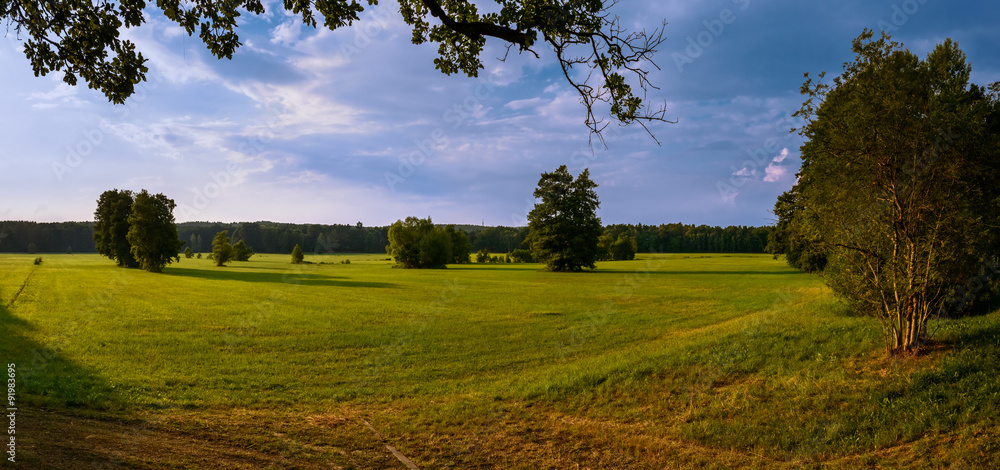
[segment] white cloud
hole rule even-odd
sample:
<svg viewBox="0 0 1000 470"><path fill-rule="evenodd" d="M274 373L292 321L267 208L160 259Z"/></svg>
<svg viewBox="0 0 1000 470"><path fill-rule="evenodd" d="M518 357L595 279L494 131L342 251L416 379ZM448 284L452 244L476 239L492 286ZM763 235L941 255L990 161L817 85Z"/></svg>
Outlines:
<svg viewBox="0 0 1000 470"><path fill-rule="evenodd" d="M778 165L781 163L789 156L789 152L787 148L784 148L779 155L774 157L772 161L765 169L765 176L763 179L764 182L769 182L773 183L782 181L788 173L788 168L784 166Z"/></svg>
<svg viewBox="0 0 1000 470"><path fill-rule="evenodd" d="M542 100L538 97L528 99L518 100L511 101L504 106L514 110L520 110L525 108L534 107L538 106Z"/></svg>
<svg viewBox="0 0 1000 470"><path fill-rule="evenodd" d="M64 82L60 82L55 85L53 89L47 92L35 92L28 95L29 101L38 101L31 106L37 109L44 109L58 107L62 105L66 105L74 107L78 107L86 103L77 97L78 87L70 86Z"/></svg>
<svg viewBox="0 0 1000 470"><path fill-rule="evenodd" d="M166 20L155 21L151 19L150 23L155 27L145 28L124 29L121 33L124 39L132 40L148 61L151 71L150 75L157 75L161 76L171 83L186 84L190 82L209 81L215 80L219 77L211 68L202 61L200 49L188 50L186 44L199 44L194 42L182 42L180 46L182 49L180 55L176 52L162 40L154 37L154 32L159 29L166 36L175 34L174 30Z"/></svg>
<svg viewBox="0 0 1000 470"><path fill-rule="evenodd" d="M775 165L776 164L772 163L765 169L766 174L763 180L765 182L780 182L787 173L787 169L783 167Z"/></svg>
<svg viewBox="0 0 1000 470"><path fill-rule="evenodd" d="M297 42L301 34L303 24L300 19L298 21L294 19L283 23L271 30L271 42L277 44L292 45Z"/></svg>

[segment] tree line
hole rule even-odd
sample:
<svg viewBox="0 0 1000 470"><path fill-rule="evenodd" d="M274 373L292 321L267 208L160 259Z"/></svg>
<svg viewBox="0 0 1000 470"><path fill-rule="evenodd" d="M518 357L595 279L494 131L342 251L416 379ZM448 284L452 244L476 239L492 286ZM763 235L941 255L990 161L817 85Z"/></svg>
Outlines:
<svg viewBox="0 0 1000 470"><path fill-rule="evenodd" d="M234 243L242 240L257 253L289 253L297 243L307 253L384 253L388 242L388 227L370 227L346 224L293 224L263 221L230 223L210 222L185 222L176 224L180 240L186 242L183 248L191 248L194 253L211 253L211 242L218 232L228 231ZM620 234L629 233L636 243L636 253L763 253L772 227L732 226L725 227L672 223L659 225L619 224L604 226L604 233L617 239ZM96 253L93 238L94 222L58 222L0 221L0 252L21 253ZM471 252L509 253L527 247L523 243L528 234L528 227L455 225L456 229L466 233L472 246Z"/></svg>

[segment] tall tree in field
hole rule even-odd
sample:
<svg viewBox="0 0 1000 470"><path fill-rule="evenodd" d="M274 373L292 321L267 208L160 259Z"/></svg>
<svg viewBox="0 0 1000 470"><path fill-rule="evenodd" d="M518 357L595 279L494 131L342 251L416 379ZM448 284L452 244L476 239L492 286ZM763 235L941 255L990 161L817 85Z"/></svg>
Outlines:
<svg viewBox="0 0 1000 470"><path fill-rule="evenodd" d="M595 213L600 204L595 189L597 185L589 177L589 170L585 169L575 180L563 164L555 172L542 174L537 187L533 194L536 199L540 199L528 216L530 232L527 239L533 256L537 261L546 263L551 271L579 271L585 268L593 269L599 255L598 240L603 231L601 221Z"/></svg>
<svg viewBox="0 0 1000 470"><path fill-rule="evenodd" d="M223 266L233 258L233 247L228 236L228 231L220 231L214 236L212 243L212 258L218 267Z"/></svg>
<svg viewBox="0 0 1000 470"><path fill-rule="evenodd" d="M304 262L304 254L302 249L300 245L296 244L293 249L291 253L292 263L295 264L300 264Z"/></svg>
<svg viewBox="0 0 1000 470"><path fill-rule="evenodd" d="M803 239L819 242L829 261L823 274L833 289L861 312L877 317L884 328L887 350L900 355L917 351L927 338L926 321L952 307L956 287L979 275L996 251L998 211L1000 204L998 125L998 83L987 90L969 82L971 69L957 44L947 39L922 60L892 41L885 33L877 41L868 29L852 44L856 57L830 85L808 80L801 90L808 98L799 114L807 122L800 133L807 139L801 150L803 163L797 188L798 216L809 222L801 225Z"/></svg>
<svg viewBox="0 0 1000 470"><path fill-rule="evenodd" d="M434 59L435 67L445 74L463 73L474 78L484 66L481 58L487 38L495 38L519 51L541 57L537 49L549 49L563 71L566 81L576 90L587 110L586 125L598 135L609 124L596 115L601 104L606 105L612 119L624 125L637 123L645 128L649 121L664 121L664 107L650 108L644 101L644 91L653 87L647 79L656 49L664 40L662 26L650 32L628 32L611 9L617 1L520 0L496 2L472 0L398 0L399 14L412 29L411 41L415 44L438 43L438 57ZM74 86L81 77L91 88L101 90L109 100L120 104L134 93L134 85L146 79L145 58L121 30L139 27L150 17L145 2L29 1L0 1L0 19L15 38L25 38L24 52L37 76L60 71L65 82ZM196 32L214 56L230 58L241 44L237 30L241 14L265 15L265 3L259 0L209 1L156 0L156 7L191 36ZM365 9L357 0L285 1L286 14L300 17L305 25L315 27L320 23L332 31L352 24ZM349 57L366 52L346 42L337 53ZM480 13L480 4L491 12ZM639 86L643 92L635 92L632 87Z"/></svg>
<svg viewBox="0 0 1000 470"><path fill-rule="evenodd" d="M97 210L95 211L94 238L97 252L115 261L118 266L131 268L139 266L131 250L131 246L127 238L129 230L129 218L134 200L132 191L115 189L103 192L97 202Z"/></svg>
<svg viewBox="0 0 1000 470"><path fill-rule="evenodd" d="M161 272L163 268L174 260L180 261L179 252L184 243L179 240L174 217L172 212L176 206L174 201L161 194L152 195L143 189L140 193L136 194L128 220L129 228L126 238L131 246L131 253L142 269L152 272Z"/></svg>

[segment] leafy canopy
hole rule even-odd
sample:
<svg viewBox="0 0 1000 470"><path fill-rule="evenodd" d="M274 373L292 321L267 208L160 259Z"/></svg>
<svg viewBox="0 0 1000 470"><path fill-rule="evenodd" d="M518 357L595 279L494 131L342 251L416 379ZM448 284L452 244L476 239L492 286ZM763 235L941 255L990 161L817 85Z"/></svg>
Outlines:
<svg viewBox="0 0 1000 470"><path fill-rule="evenodd" d="M1000 126L999 83L987 89L969 82L971 69L964 54L950 38L935 48L923 61L884 34L878 41L868 29L852 44L856 57L830 85L808 79L801 91L808 97L798 115L806 119L801 134L807 139L801 150L803 163L798 184L778 202L780 232L771 246L796 252L797 262L810 267L822 257L826 260L824 275L831 287L859 311L881 319L888 351L910 354L927 340L926 323L931 316L954 313L966 307L969 299L957 299L956 290L981 274L985 266L996 261L1000 188L995 182L1000 175Z"/></svg>
<svg viewBox="0 0 1000 470"><path fill-rule="evenodd" d="M152 195L144 189L136 195L128 219L129 229L126 237L131 247L131 253L142 269L152 272L161 272L163 268L174 260L180 261L179 251L184 242L179 240L175 222L172 211L176 206L173 200L161 194Z"/></svg>
<svg viewBox="0 0 1000 470"><path fill-rule="evenodd" d="M215 262L217 267L221 267L233 259L234 251L227 230L216 233L212 241L212 258Z"/></svg>
<svg viewBox="0 0 1000 470"><path fill-rule="evenodd" d="M389 227L386 252L393 257L398 266L405 268L444 268L448 264L469 262L471 244L465 232L458 230L452 225L443 228L435 226L430 218L420 219L411 216L402 221L397 221Z"/></svg>
<svg viewBox="0 0 1000 470"><path fill-rule="evenodd" d="M612 119L623 125L639 123L644 129L651 120L664 122L665 108L649 108L644 92L654 87L647 78L656 48L662 43L665 23L651 32L628 32L611 12L617 0L500 0L489 3L490 13L480 13L477 0L399 0L399 13L412 30L412 43L437 42L439 57L434 60L435 67L445 74L462 73L474 78L483 67L482 56L487 37L499 39L512 48L540 57L536 50L541 44L554 52L567 82L578 92L587 110L586 124L597 136L608 125L594 108L605 104ZM136 28L146 22L145 0L124 0L116 2L0 0L0 21L25 40L24 52L37 76L62 71L64 82L75 86L81 77L91 88L100 90L110 101L120 104L135 92L134 86L146 79L146 59L132 42L119 36L122 28ZM214 56L229 59L242 44L237 31L242 14L264 15L265 5L259 0L158 0L154 3L167 18L181 26L190 36L196 34ZM356 0L284 1L284 10L297 16L308 26L334 30L353 24L365 8ZM573 69L579 67L586 71L584 80ZM366 0L369 6L376 5L378 0Z"/></svg>
<svg viewBox="0 0 1000 470"><path fill-rule="evenodd" d="M546 264L551 271L580 271L585 268L593 269L599 256L599 238L603 232L601 221L595 213L600 204L594 188L598 186L589 177L589 169L585 169L575 180L564 164L554 172L542 174L533 196L541 200L528 215L529 233L527 240L535 260Z"/></svg>
<svg viewBox="0 0 1000 470"><path fill-rule="evenodd" d="M94 239L97 252L115 261L118 266L131 268L138 267L138 263L132 253L130 244L127 238L129 231L129 218L134 200L132 191L115 189L103 192L97 202L97 208L95 212Z"/></svg>

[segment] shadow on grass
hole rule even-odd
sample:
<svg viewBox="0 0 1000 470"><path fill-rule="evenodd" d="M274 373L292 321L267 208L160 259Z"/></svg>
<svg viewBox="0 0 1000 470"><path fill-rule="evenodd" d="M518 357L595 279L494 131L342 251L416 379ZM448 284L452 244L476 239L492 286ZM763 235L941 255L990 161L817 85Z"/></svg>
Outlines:
<svg viewBox="0 0 1000 470"><path fill-rule="evenodd" d="M473 263L462 265L448 265L447 270L470 271L488 269L494 267L500 270L509 271L534 271L542 273L562 274L573 273L596 274L631 275L639 273L644 274L667 275L675 276L680 275L761 275L767 276L774 275L794 275L803 273L795 270L783 271L718 271L704 270L696 271L651 269L644 264L636 264L636 269L602 269L599 264L597 269L572 272L558 272L550 271L540 264L517 265L503 264L487 264Z"/></svg>
<svg viewBox="0 0 1000 470"><path fill-rule="evenodd" d="M769 275L793 275L802 274L802 272L793 270L787 271L720 271L703 270L699 271L673 270L652 270L644 265L637 265L635 269L630 270L622 269L601 269L600 267L592 272L599 274L635 274L637 273L661 275Z"/></svg>
<svg viewBox="0 0 1000 470"><path fill-rule="evenodd" d="M170 267L164 270L165 275L172 276L187 277L210 280L252 282L296 285L341 287L358 288L398 288L397 284L383 282L361 281L354 281L342 276L332 276L302 273L276 272L246 272L223 268L206 270Z"/></svg>
<svg viewBox="0 0 1000 470"><path fill-rule="evenodd" d="M995 416L1000 415L1000 342L1000 314L995 313L991 315L952 321L960 322L951 327L951 334L941 335L948 352L933 365L886 386L872 395L868 404L859 406L858 410L867 410L867 414L858 417L860 434L871 436L874 445L891 445L891 441L912 442L924 436L945 430L953 432L965 429L992 429ZM965 463L977 468L996 468L1000 460L1000 453L973 445ZM887 434L896 438L880 441L876 436ZM991 435L992 442L991 446L996 444L996 435Z"/></svg>
<svg viewBox="0 0 1000 470"><path fill-rule="evenodd" d="M30 333L36 330L36 326L13 314L7 306L0 304L0 357L6 376L11 363L14 367L16 459L25 468L72 468L51 462L53 455L66 454L68 448L85 446L66 436L64 426L55 422L51 417L60 416L63 421L78 416L111 414L119 415L128 409L127 399L120 394L94 371L67 358L61 352L61 345L80 340L75 334L77 330L68 324L44 344L32 339ZM110 456L95 448L79 459L87 464L104 465L111 461ZM5 399L4 409L9 405Z"/></svg>

